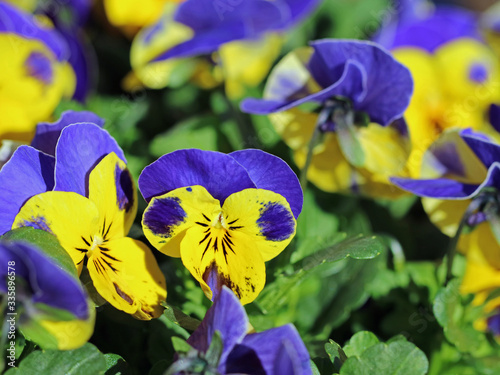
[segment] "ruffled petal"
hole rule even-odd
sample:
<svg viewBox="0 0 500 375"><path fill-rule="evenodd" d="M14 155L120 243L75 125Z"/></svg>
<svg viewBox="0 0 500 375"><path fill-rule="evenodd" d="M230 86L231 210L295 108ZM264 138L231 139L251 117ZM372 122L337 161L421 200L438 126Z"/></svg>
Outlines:
<svg viewBox="0 0 500 375"><path fill-rule="evenodd" d="M0 185L2 189L0 196L0 205L2 208L0 211L0 235L11 229L14 219L22 205L31 197L52 189L54 185L54 165L55 161L53 157L44 154L28 146L20 146L14 153L11 158L3 167L0 171Z"/></svg>
<svg viewBox="0 0 500 375"><path fill-rule="evenodd" d="M125 237L105 242L94 249L90 255L87 266L94 285L100 295L116 308L132 315L137 319L146 320L159 317L163 311L161 303L165 301L167 295L165 278L158 266L155 258L150 250L144 243L130 238Z"/></svg>
<svg viewBox="0 0 500 375"><path fill-rule="evenodd" d="M142 224L145 235L154 247L167 255L174 257L181 257L180 244L185 235L187 229L193 226L199 226L206 229L209 225L214 217L217 217L221 211L220 203L210 195L204 187L200 186L191 186L193 187L180 188L163 195L153 198L146 209L143 216Z"/></svg>
<svg viewBox="0 0 500 375"><path fill-rule="evenodd" d="M68 252L80 273L82 269L85 253L91 248L94 234L98 232L99 213L94 203L78 194L70 192L59 192L49 191L35 196L29 199L20 210L14 221L12 228L28 226L44 230L55 235L58 239L62 247Z"/></svg>
<svg viewBox="0 0 500 375"><path fill-rule="evenodd" d="M194 149L185 149L176 151L163 156L143 170L139 178L139 188L145 200L149 202L153 197L161 195L178 188L199 185L205 187L212 197L223 203L226 198L235 192L250 188L256 188L245 169L230 156L219 152L205 151Z"/></svg>
<svg viewBox="0 0 500 375"><path fill-rule="evenodd" d="M80 123L67 126L62 131L57 144L56 149L55 186L54 190L60 191L75 192L83 196L88 196L88 179L89 173L105 155L114 152L122 161L126 162L123 152L117 143L106 130L100 128L98 125L90 123Z"/></svg>
<svg viewBox="0 0 500 375"><path fill-rule="evenodd" d="M69 125L77 123L93 123L99 125L101 128L104 124L104 120L92 112L88 111L74 111L70 110L62 113L59 120L53 123L39 123L36 128L36 133L31 143L31 146L50 155L55 156L56 145L62 130L64 128Z"/></svg>
<svg viewBox="0 0 500 375"><path fill-rule="evenodd" d="M287 200L296 219L297 219L301 211L303 202L303 195L301 186L296 175L286 163L281 159L264 151L251 149L238 151L228 154L244 167L257 188L262 189L269 190L281 195Z"/></svg>
<svg viewBox="0 0 500 375"><path fill-rule="evenodd" d="M132 177L125 164L113 151L104 157L94 169L90 172L89 181L89 198L96 206L99 211L100 221L99 225L102 229L103 239L109 239L123 237L127 235L134 221L137 211L137 192Z"/></svg>
<svg viewBox="0 0 500 375"><path fill-rule="evenodd" d="M223 287L219 295L214 301L213 305L207 312L203 320L187 341L194 348L202 352L206 352L210 345L213 336L216 331L220 333L223 344L223 350L220 361L221 365L225 362L228 355L235 346L243 340L249 327L249 322L245 311L240 302L232 291L226 287Z"/></svg>

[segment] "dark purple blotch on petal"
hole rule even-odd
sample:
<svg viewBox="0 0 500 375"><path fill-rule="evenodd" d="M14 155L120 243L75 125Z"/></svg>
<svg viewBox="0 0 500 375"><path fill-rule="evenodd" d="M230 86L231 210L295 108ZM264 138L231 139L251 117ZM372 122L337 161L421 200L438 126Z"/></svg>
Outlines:
<svg viewBox="0 0 500 375"><path fill-rule="evenodd" d="M170 238L172 235L173 228L179 225L185 221L187 215L180 204L180 199L176 197L155 198L144 214L143 221L144 225L156 235L165 238Z"/></svg>
<svg viewBox="0 0 500 375"><path fill-rule="evenodd" d="M133 207L134 203L134 190L133 181L129 171L126 169L122 170L118 164L117 164L115 168L115 178L117 197L117 202L120 210L125 210L127 212Z"/></svg>
<svg viewBox="0 0 500 375"><path fill-rule="evenodd" d="M470 66L469 71L469 79L474 82L480 84L484 83L488 78L489 76L489 71L487 67L483 64L481 63L475 63Z"/></svg>
<svg viewBox="0 0 500 375"><path fill-rule="evenodd" d="M29 55L24 64L27 74L37 79L47 85L51 84L53 80L53 68L51 60L43 53L38 51L34 51Z"/></svg>
<svg viewBox="0 0 500 375"><path fill-rule="evenodd" d="M268 202L260 211L261 215L257 221L260 232L268 241L282 241L287 239L294 233L295 227L295 220L293 216L287 208L277 202Z"/></svg>
<svg viewBox="0 0 500 375"><path fill-rule="evenodd" d="M54 234L50 228L44 217L40 216L34 216L30 218L30 220L23 221L22 226L29 227L34 227L32 228L43 230L51 234Z"/></svg>
<svg viewBox="0 0 500 375"><path fill-rule="evenodd" d="M488 318L487 321L488 328L495 336L499 336L500 334L500 311L497 311L497 314L494 315Z"/></svg>

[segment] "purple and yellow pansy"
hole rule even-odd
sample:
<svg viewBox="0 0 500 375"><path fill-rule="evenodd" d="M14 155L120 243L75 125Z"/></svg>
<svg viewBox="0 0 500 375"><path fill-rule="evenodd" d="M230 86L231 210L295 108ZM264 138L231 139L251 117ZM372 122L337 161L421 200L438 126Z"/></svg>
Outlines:
<svg viewBox="0 0 500 375"><path fill-rule="evenodd" d="M282 42L281 34L296 24L315 9L321 0L275 0L252 0L227 2L207 0L186 0L178 5L169 3L165 8L163 16L153 25L142 30L134 39L131 51L131 64L135 75L146 87L161 88L170 85L175 77L174 71L180 66L191 66L191 77L202 86L209 87L224 82L227 94L232 97L242 97L245 86L255 86L263 80L280 51Z"/></svg>
<svg viewBox="0 0 500 375"><path fill-rule="evenodd" d="M76 81L75 74L68 61L70 57L70 50L61 35L52 28L37 21L34 17L3 1L0 1L0 47L4 57L0 63L0 108L2 115L0 122L0 140L9 139L28 141L32 137L35 126L38 122L48 120L61 99L71 97L75 90Z"/></svg>
<svg viewBox="0 0 500 375"><path fill-rule="evenodd" d="M405 125L401 118L409 103L413 85L409 71L375 43L363 41L326 39L310 43L311 47L300 48L285 56L272 71L266 84L263 99L246 99L241 104L242 111L258 114L270 114L270 119L280 135L294 152L295 161L301 169L305 164L311 141L315 132L319 132L323 139L314 147L307 178L324 191L343 192L349 191L374 196L394 196L402 193L397 188L391 187L387 177L403 172L409 150L409 144Z"/></svg>
<svg viewBox="0 0 500 375"><path fill-rule="evenodd" d="M139 319L147 320L159 316L163 310L160 304L166 297L165 280L150 249L143 243L127 236L136 214L137 206L137 193L122 151L113 138L100 127L103 121L93 114L86 112L80 113L66 112L55 125L41 124L31 146L20 146L0 172L0 181L4 191L0 199L3 209L0 215L0 233L16 227L29 226L45 230L56 235L59 241L72 258L80 274L85 265L98 293L113 306Z"/></svg>
<svg viewBox="0 0 500 375"><path fill-rule="evenodd" d="M73 274L63 268L33 244L21 241L13 241L0 239L0 260L4 266L0 271L0 293L5 297L5 301L13 301L15 297L15 302L7 304L7 312L12 313L6 318L14 318L19 325L18 327L26 337L46 349L70 350L80 347L89 339L93 332L95 317L95 309L91 304L85 291L76 276L76 268Z"/></svg>
<svg viewBox="0 0 500 375"><path fill-rule="evenodd" d="M375 39L390 50L396 59L410 69L415 81L415 91L405 116L410 134L412 149L408 164L408 170L414 178L419 178L423 154L444 130L455 127L460 128L471 128L488 134L499 139L497 133L488 122L486 115L490 104L500 102L500 66L498 59L488 45L484 43L476 14L460 8L438 6L434 8L429 6L420 14L395 21L385 26Z"/></svg>
<svg viewBox="0 0 500 375"><path fill-rule="evenodd" d="M286 163L279 158L259 150L244 150L226 154L217 152L188 149L173 152L162 157L144 169L139 179L139 189L149 205L144 213L142 222L145 235L154 247L167 255L181 258L183 263L201 286L208 298L213 299L225 284L234 291L243 304L253 301L265 286L265 262L277 256L290 242L295 235L296 219L301 212L303 197L298 179Z"/></svg>
<svg viewBox="0 0 500 375"><path fill-rule="evenodd" d="M307 375L312 374L309 355L303 342L294 326L290 324L257 333L248 333L251 327L244 308L231 290L224 286L215 300L213 305L208 311L200 325L186 341L198 352L197 356L204 358L208 353L216 332L220 337L222 344L222 351L219 358L205 358L205 368L200 370L198 358L182 357L170 367L170 373L184 373L181 371L194 371L194 366L198 371L225 374L247 374L251 375L264 374L274 375L285 374L296 374Z"/></svg>

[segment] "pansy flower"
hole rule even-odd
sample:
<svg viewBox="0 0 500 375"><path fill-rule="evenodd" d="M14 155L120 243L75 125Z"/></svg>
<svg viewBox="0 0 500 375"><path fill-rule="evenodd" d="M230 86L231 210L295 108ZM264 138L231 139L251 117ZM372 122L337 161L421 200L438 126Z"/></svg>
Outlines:
<svg viewBox="0 0 500 375"><path fill-rule="evenodd" d="M43 251L31 243L20 241L13 241L0 239L0 260L3 266L0 271L0 292L6 302L6 320L14 319L18 327L27 339L32 340L46 349L70 350L80 347L89 339L93 332L95 316L95 309L89 303L88 297L76 276L76 269L71 273L46 255ZM41 331L46 331L45 336Z"/></svg>
<svg viewBox="0 0 500 375"><path fill-rule="evenodd" d="M34 17L7 3L0 1L0 47L4 56L0 63L0 108L2 115L0 122L0 139L28 140L31 136L37 122L48 120L63 97L72 97L75 88L75 75L68 61L70 55L69 50L63 38L54 30L37 22Z"/></svg>
<svg viewBox="0 0 500 375"><path fill-rule="evenodd" d="M471 128L487 133L494 137L499 137L485 119L490 104L500 101L500 92L498 88L500 81L500 65L494 53L484 42L481 36L477 14L459 8L439 6L435 8L428 7L420 14L391 22L383 27L376 39L392 52L396 59L409 68L415 80L415 91L405 116L409 128L412 145L412 150L408 163L408 169L413 177L419 177L423 153L443 131L452 127Z"/></svg>
<svg viewBox="0 0 500 375"><path fill-rule="evenodd" d="M161 88L167 86L176 78L175 69L182 65L185 68L191 66L191 73L196 82L204 86L214 85L224 80L227 92L232 98L243 95L244 86L254 86L260 83L267 74L271 65L278 55L281 47L281 33L296 24L315 9L321 0L250 0L230 2L207 0L187 0L177 5L166 6L163 16L155 24L142 30L133 41L131 52L131 65L136 76L144 85L154 88ZM206 72L213 68L213 75Z"/></svg>
<svg viewBox="0 0 500 375"><path fill-rule="evenodd" d="M290 324L258 333L248 333L250 326L245 310L232 291L224 286L200 325L187 340L194 350L181 356L169 369L169 374L202 373L235 374L243 374L255 375L259 374L274 375L284 374L297 375L305 375L312 374L309 355L306 348L294 326ZM222 343L222 349L220 353L210 350L216 334L218 334Z"/></svg>
<svg viewBox="0 0 500 375"><path fill-rule="evenodd" d="M243 304L253 301L265 286L265 262L277 256L290 242L295 235L296 221L302 207L302 191L295 175L285 162L274 156L259 150L246 150L225 154L217 152L188 149L173 152L162 157L144 169L139 179L139 189L149 205L144 213L142 222L145 235L155 248L172 257L181 257L183 263L199 283L207 296L212 300L225 284L234 291Z"/></svg>
<svg viewBox="0 0 500 375"><path fill-rule="evenodd" d="M20 146L0 172L0 180L3 190L0 200L3 209L0 215L0 233L12 228L30 226L55 234L62 245L71 257L80 273L85 265L98 293L113 306L140 319L149 319L160 316L162 310L160 303L166 299L165 280L150 249L142 242L126 237L135 217L137 208L136 191L122 151L112 137L98 125L88 121L97 117L93 114L68 112L55 125L41 125L35 137L33 145L44 145L43 152L31 146Z"/></svg>
<svg viewBox="0 0 500 375"><path fill-rule="evenodd" d="M409 102L413 85L409 71L394 59L383 49L372 42L325 39L311 43L312 47L306 47L293 51L282 59L273 70L266 84L263 99L246 99L241 104L242 111L258 114L271 114L271 121L286 143L293 149L296 162L300 167L304 167L313 135L319 133L323 139L314 148L308 174L310 180L325 191L351 191L374 196L398 194L399 189L393 188L388 181L388 176L402 172L408 153L406 128L401 117Z"/></svg>

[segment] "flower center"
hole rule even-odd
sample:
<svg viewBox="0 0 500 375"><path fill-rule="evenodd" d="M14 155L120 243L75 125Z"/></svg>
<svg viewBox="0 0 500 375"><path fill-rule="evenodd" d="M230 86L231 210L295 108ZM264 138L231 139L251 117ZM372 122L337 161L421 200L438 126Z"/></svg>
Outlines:
<svg viewBox="0 0 500 375"><path fill-rule="evenodd" d="M91 257L93 254L94 250L104 243L104 239L99 235L95 235L93 238L93 241L90 249L88 250L87 255L89 257Z"/></svg>

